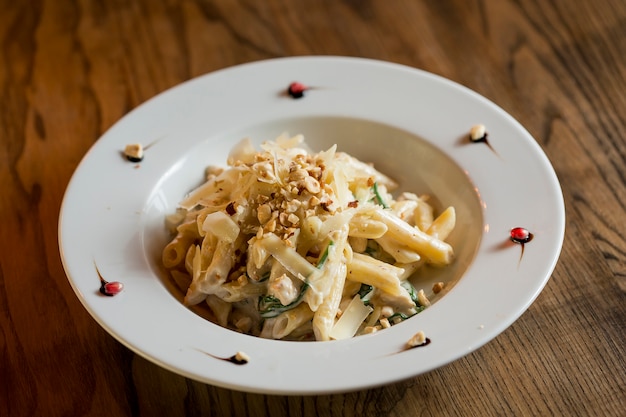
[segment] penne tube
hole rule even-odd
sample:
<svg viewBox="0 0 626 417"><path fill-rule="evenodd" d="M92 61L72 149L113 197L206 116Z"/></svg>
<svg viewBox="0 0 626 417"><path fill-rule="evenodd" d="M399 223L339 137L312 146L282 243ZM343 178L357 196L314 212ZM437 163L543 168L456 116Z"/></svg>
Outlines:
<svg viewBox="0 0 626 417"><path fill-rule="evenodd" d="M230 314L232 310L232 304L223 300L218 297L214 295L210 295L206 297L206 302L209 307L215 316L219 325L226 327L228 326L228 319Z"/></svg>
<svg viewBox="0 0 626 417"><path fill-rule="evenodd" d="M197 226L197 222L193 219L188 220L176 227L177 233L184 235L188 235L196 239L202 237Z"/></svg>
<svg viewBox="0 0 626 417"><path fill-rule="evenodd" d="M171 270L170 273L173 279L177 286L180 290L185 291L189 286L191 282L191 277L189 274L181 272L177 270Z"/></svg>
<svg viewBox="0 0 626 417"><path fill-rule="evenodd" d="M366 216L357 215L351 218L349 236L371 239L376 239L384 236L388 229L387 225L381 221L372 219Z"/></svg>
<svg viewBox="0 0 626 417"><path fill-rule="evenodd" d="M399 218L413 226L415 225L416 210L420 202L415 200L409 199L404 199L406 200L397 201L393 203L391 207L394 212Z"/></svg>
<svg viewBox="0 0 626 417"><path fill-rule="evenodd" d="M426 233L437 239L444 240L446 239L455 227L456 219L456 213L454 207L449 207L443 212L435 219L427 230Z"/></svg>
<svg viewBox="0 0 626 417"><path fill-rule="evenodd" d="M421 230L425 232L429 228L432 223L434 218L433 207L429 204L423 199L419 199L418 204L414 212L414 224Z"/></svg>
<svg viewBox="0 0 626 417"><path fill-rule="evenodd" d="M428 262L439 265L446 265L452 262L453 256L453 251L451 246L445 242L429 235L417 228L411 226L404 222L392 213L384 210L378 210L375 215L388 226L388 235L401 242L418 253L425 258Z"/></svg>
<svg viewBox="0 0 626 417"><path fill-rule="evenodd" d="M409 279L416 271L424 265L424 260L420 259L419 261L405 264L399 263L395 264L395 266L403 269L405 271L399 275L399 279L402 281Z"/></svg>
<svg viewBox="0 0 626 417"><path fill-rule="evenodd" d="M399 278L403 274L403 269L397 267L363 254L354 253L351 261L347 267L347 275L350 280L360 282L374 287L392 295L401 295L402 289Z"/></svg>
<svg viewBox="0 0 626 417"><path fill-rule="evenodd" d="M214 294L219 291L219 287L225 282L235 262L236 257L235 252L242 242L240 237L233 243L223 240L218 241L211 263L205 272L200 272L197 280L192 281L190 289L207 294Z"/></svg>
<svg viewBox="0 0 626 417"><path fill-rule="evenodd" d="M167 244L162 253L162 262L164 267L170 269L177 266L184 261L186 255L189 247L195 240L193 236L186 234L181 234L179 233L172 241Z"/></svg>
<svg viewBox="0 0 626 417"><path fill-rule="evenodd" d="M382 236L375 241L390 255L399 263L411 263L419 261L421 258L419 254L414 250L403 244L393 239L388 236Z"/></svg>
<svg viewBox="0 0 626 417"><path fill-rule="evenodd" d="M305 296L305 300L313 311L316 311L330 292L334 281L339 280L344 281L346 272L343 269L345 266L344 248L346 247L348 236L348 225L344 224L342 228L330 234L331 240L327 246L326 259L321 261L324 265L319 265L315 268L315 272L308 277L308 282L310 289Z"/></svg>
<svg viewBox="0 0 626 417"><path fill-rule="evenodd" d="M307 304L302 303L297 307L283 313L274 319L271 333L273 339L282 339L287 336L293 331L313 318L314 314L310 309Z"/></svg>
<svg viewBox="0 0 626 417"><path fill-rule="evenodd" d="M368 240L367 238L359 237L349 236L349 244L354 252L361 253L365 252L367 249Z"/></svg>
<svg viewBox="0 0 626 417"><path fill-rule="evenodd" d="M330 340L330 333L334 325L342 295L347 272L345 260L340 263L328 294L313 316L313 329L316 340L325 341Z"/></svg>
<svg viewBox="0 0 626 417"><path fill-rule="evenodd" d="M192 306L200 303L206 299L207 294L201 291L198 287L198 283L203 272L201 268L201 253L199 246L195 246L193 258L191 262L192 266L192 271L191 275L192 279L184 299L184 304L187 306Z"/></svg>
<svg viewBox="0 0 626 417"><path fill-rule="evenodd" d="M287 246L279 237L274 234L268 234L263 236L263 237L259 242L266 251L277 260L290 272L295 276L303 280L315 272L316 268L296 251L293 247Z"/></svg>
<svg viewBox="0 0 626 417"><path fill-rule="evenodd" d="M246 278L245 282L232 281L222 285L215 295L229 303L235 303L250 298L256 298L266 293L267 291L267 286L263 283L250 283Z"/></svg>

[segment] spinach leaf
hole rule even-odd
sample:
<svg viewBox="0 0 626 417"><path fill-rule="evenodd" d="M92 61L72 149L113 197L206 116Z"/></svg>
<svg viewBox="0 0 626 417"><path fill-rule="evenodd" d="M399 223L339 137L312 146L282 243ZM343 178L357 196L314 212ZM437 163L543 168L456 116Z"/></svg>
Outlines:
<svg viewBox="0 0 626 417"><path fill-rule="evenodd" d="M259 297L258 309L262 318L272 318L296 307L301 303L305 293L309 287L309 283L305 282L302 287L298 297L292 302L287 305L283 305L278 298L272 295L263 296Z"/></svg>

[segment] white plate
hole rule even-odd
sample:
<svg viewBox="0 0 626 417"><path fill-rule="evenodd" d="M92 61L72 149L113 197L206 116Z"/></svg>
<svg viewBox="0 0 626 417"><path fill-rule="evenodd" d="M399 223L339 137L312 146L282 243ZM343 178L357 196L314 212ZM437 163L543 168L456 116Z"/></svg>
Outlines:
<svg viewBox="0 0 626 417"><path fill-rule="evenodd" d="M297 57L257 62L222 70L185 82L138 107L110 129L83 158L67 189L60 214L59 239L62 259L69 280L81 302L100 325L127 347L164 368L198 381L244 391L277 394L320 394L362 389L405 379L447 364L482 346L507 328L528 308L547 282L558 259L564 234L564 205L557 177L540 147L523 127L492 102L453 82L413 68L371 60L335 57ZM450 282L449 291L424 312L383 332L343 341L321 342L291 342L260 339L220 328L182 306L179 295L159 268L160 251L167 240L163 222L185 193L200 182L206 164L223 164L233 143L247 135L258 143L284 132L305 134L308 144L317 151L333 143L399 180L405 190L434 194L439 205L456 205L459 224L451 239L457 254L457 264L426 278L427 283L441 279ZM138 142L147 147L142 163L130 163L121 154L126 144ZM510 229L519 225L534 233L534 239L523 246L509 241ZM126 288L115 297L99 294L100 276L109 281L122 281ZM469 128L478 122L487 126L489 144L468 141ZM404 350L405 341L421 329L432 342L421 348ZM289 97L284 91L293 80L311 87L300 100ZM243 366L222 359L243 350L251 359Z"/></svg>

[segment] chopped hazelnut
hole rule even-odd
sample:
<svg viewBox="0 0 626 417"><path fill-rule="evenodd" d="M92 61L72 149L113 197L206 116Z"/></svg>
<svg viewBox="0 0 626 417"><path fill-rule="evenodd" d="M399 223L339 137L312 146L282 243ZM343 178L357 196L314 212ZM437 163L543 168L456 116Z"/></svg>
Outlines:
<svg viewBox="0 0 626 417"><path fill-rule="evenodd" d="M379 330L378 326L366 326L363 330L363 334L369 334L377 332Z"/></svg>
<svg viewBox="0 0 626 417"><path fill-rule="evenodd" d="M276 229L277 223L275 218L271 218L265 225L265 229L266 231L271 233L276 231Z"/></svg>
<svg viewBox="0 0 626 417"><path fill-rule="evenodd" d="M289 214L284 212L281 212L278 217L280 224L286 227L290 225L289 216Z"/></svg>
<svg viewBox="0 0 626 417"><path fill-rule="evenodd" d="M407 347L410 348L416 347L424 344L426 341L425 333L423 331L419 331L412 337L407 342Z"/></svg>
<svg viewBox="0 0 626 417"><path fill-rule="evenodd" d="M319 182L314 178L310 176L307 176L304 180L304 188L309 192L312 194L316 194L320 192L321 191L321 187Z"/></svg>
<svg viewBox="0 0 626 417"><path fill-rule="evenodd" d="M483 140L485 139L487 135L485 126L482 124L479 124L472 126L470 130L470 140L474 142Z"/></svg>
<svg viewBox="0 0 626 417"><path fill-rule="evenodd" d="M238 364L245 364L249 362L250 358L246 353L239 351L231 358L233 360L232 361Z"/></svg>
<svg viewBox="0 0 626 417"><path fill-rule="evenodd" d="M322 169L319 167L314 167L308 170L309 175L316 179L317 181L321 180L322 174Z"/></svg>
<svg viewBox="0 0 626 417"><path fill-rule="evenodd" d="M270 197L263 194L259 194L256 198L257 202L259 205L267 202L270 200Z"/></svg>
<svg viewBox="0 0 626 417"><path fill-rule="evenodd" d="M429 300L426 296L423 290L419 290L417 295L418 301L422 306L430 306L431 304Z"/></svg>
<svg viewBox="0 0 626 417"><path fill-rule="evenodd" d="M308 177L309 175L308 173L305 169L299 168L289 173L289 180L292 181L299 181L304 179Z"/></svg>
<svg viewBox="0 0 626 417"><path fill-rule="evenodd" d="M143 160L143 148L141 144L137 143L133 144L127 144L124 150L124 153L127 159L132 162L139 162Z"/></svg>
<svg viewBox="0 0 626 417"><path fill-rule="evenodd" d="M320 205L320 200L318 197L314 196L313 196L309 199L308 203L310 208L313 208L319 205Z"/></svg>
<svg viewBox="0 0 626 417"><path fill-rule="evenodd" d="M271 218L272 214L272 212L271 207L267 204L263 204L257 207L257 217L260 223L263 224L267 223Z"/></svg>
<svg viewBox="0 0 626 417"><path fill-rule="evenodd" d="M295 199L288 202L287 203L285 209L284 207L285 212L290 213L295 213L301 205L302 204L300 201L300 200Z"/></svg>
<svg viewBox="0 0 626 417"><path fill-rule="evenodd" d="M300 220L298 216L292 213L288 215L287 219L291 224L296 225L298 224Z"/></svg>

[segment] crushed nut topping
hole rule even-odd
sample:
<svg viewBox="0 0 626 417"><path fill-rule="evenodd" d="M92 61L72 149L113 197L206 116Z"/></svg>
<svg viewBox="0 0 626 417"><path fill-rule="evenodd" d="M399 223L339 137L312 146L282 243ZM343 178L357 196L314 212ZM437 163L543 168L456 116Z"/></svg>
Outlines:
<svg viewBox="0 0 626 417"><path fill-rule="evenodd" d="M323 181L325 173L325 165L311 155L305 154L296 154L287 165L284 160L272 158L269 152L256 154L251 162L237 161L237 168L244 170L249 170L255 174L258 181L276 188L274 192L255 195L254 200L248 202L256 213L256 217L259 223L259 229L263 232L257 232L257 236L261 238L263 233L270 232L285 238L293 233L290 229L300 226L303 219L317 215L335 213L338 209L333 196L335 190ZM354 200L349 207L356 207L358 203Z"/></svg>
<svg viewBox="0 0 626 417"><path fill-rule="evenodd" d="M417 294L418 302L423 306L430 306L431 304L430 300L428 299L423 290L424 289L420 289Z"/></svg>
<svg viewBox="0 0 626 417"><path fill-rule="evenodd" d="M427 339L426 338L425 334L423 331L419 331L407 341L407 347L410 348L416 347L425 344Z"/></svg>
<svg viewBox="0 0 626 417"><path fill-rule="evenodd" d="M249 362L250 358L246 353L239 351L230 359L235 363L238 364L245 364Z"/></svg>
<svg viewBox="0 0 626 417"><path fill-rule="evenodd" d="M445 285L443 282L438 282L434 284L433 285L432 289L435 294L437 294L443 290Z"/></svg>
<svg viewBox="0 0 626 417"><path fill-rule="evenodd" d="M132 162L139 162L143 160L143 146L137 143L125 145L124 153L127 159Z"/></svg>
<svg viewBox="0 0 626 417"><path fill-rule="evenodd" d="M482 124L478 124L473 126L472 126L470 130L470 140L474 142L483 140L485 139L487 134L486 131L486 127Z"/></svg>

